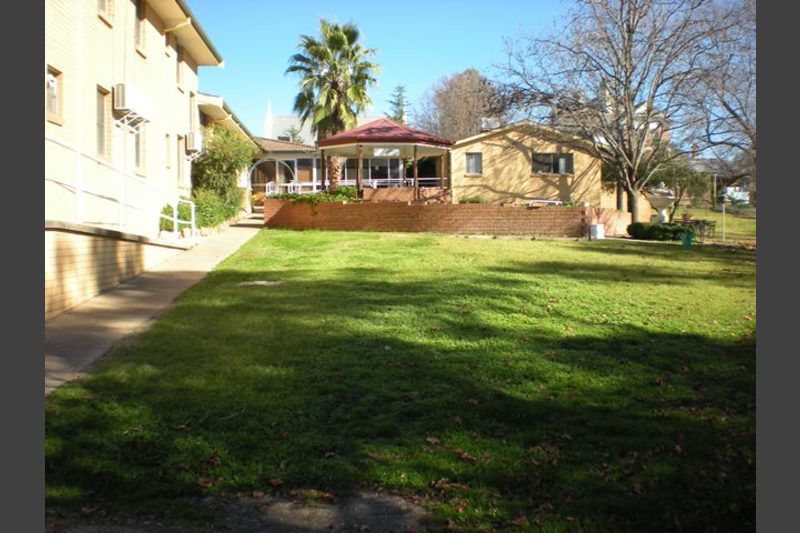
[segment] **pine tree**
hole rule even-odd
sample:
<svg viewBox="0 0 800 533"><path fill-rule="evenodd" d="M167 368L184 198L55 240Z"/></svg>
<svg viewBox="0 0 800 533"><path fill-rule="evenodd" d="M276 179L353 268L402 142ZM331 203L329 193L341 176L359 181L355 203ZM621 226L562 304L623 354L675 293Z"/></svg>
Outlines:
<svg viewBox="0 0 800 533"><path fill-rule="evenodd" d="M303 142L301 131L297 126L293 125L286 129L283 133L284 136L289 137L289 140L293 142L299 143Z"/></svg>
<svg viewBox="0 0 800 533"><path fill-rule="evenodd" d="M392 98L388 101L391 107L391 113L386 115L390 119L401 124L405 124L407 115L408 101L405 93L406 90L404 85L401 84L396 86L392 94Z"/></svg>

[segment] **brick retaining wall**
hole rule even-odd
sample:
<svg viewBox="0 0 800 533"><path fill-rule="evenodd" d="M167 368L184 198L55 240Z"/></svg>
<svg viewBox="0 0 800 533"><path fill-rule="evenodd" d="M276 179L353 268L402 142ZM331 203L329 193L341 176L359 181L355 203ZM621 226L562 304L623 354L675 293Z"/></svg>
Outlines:
<svg viewBox="0 0 800 533"><path fill-rule="evenodd" d="M364 201L373 202L412 202L415 200L413 187L390 187L374 189L368 188L363 189L363 197ZM433 203L451 203L451 193L449 189L444 189L437 187L421 187L419 190L419 201Z"/></svg>
<svg viewBox="0 0 800 533"><path fill-rule="evenodd" d="M286 200L266 200L264 206L264 218L266 227L298 229L321 229L347 231L381 231L508 235L531 235L555 237L587 237L588 225L597 220L596 210L590 207L542 207L534 209L486 204L440 204L424 205L395 202L346 204L340 203L322 203L314 205L303 203L292 203Z"/></svg>

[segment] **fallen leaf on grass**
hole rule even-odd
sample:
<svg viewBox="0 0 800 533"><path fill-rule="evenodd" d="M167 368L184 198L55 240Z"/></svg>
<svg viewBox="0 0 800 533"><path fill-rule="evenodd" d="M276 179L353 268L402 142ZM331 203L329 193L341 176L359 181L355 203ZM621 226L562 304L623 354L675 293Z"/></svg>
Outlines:
<svg viewBox="0 0 800 533"><path fill-rule="evenodd" d="M269 484L274 487L278 487L284 484L282 479L271 479L270 481L269 479Z"/></svg>
<svg viewBox="0 0 800 533"><path fill-rule="evenodd" d="M434 437L428 437L425 439L429 444L433 445L437 445L441 442L438 438Z"/></svg>
<svg viewBox="0 0 800 533"><path fill-rule="evenodd" d="M474 399L469 399L468 402L473 405L478 405L481 403L480 400Z"/></svg>
<svg viewBox="0 0 800 533"><path fill-rule="evenodd" d="M252 493L252 497L255 498L260 499L258 498L263 498L265 494L261 491L255 490Z"/></svg>
<svg viewBox="0 0 800 533"><path fill-rule="evenodd" d="M213 486L214 482L213 480L208 478L202 477L201 477L197 479L196 483L201 486L205 488L209 488Z"/></svg>
<svg viewBox="0 0 800 533"><path fill-rule="evenodd" d="M458 448L454 449L454 451L458 456L461 460L474 463L477 462L477 458L471 455L467 452L462 449Z"/></svg>
<svg viewBox="0 0 800 533"><path fill-rule="evenodd" d="M325 459L326 458L332 458L336 456L336 453L332 451L329 451L324 454Z"/></svg>
<svg viewBox="0 0 800 533"><path fill-rule="evenodd" d="M461 417L459 416L457 416L453 418L454 423L459 426L463 425L463 421Z"/></svg>

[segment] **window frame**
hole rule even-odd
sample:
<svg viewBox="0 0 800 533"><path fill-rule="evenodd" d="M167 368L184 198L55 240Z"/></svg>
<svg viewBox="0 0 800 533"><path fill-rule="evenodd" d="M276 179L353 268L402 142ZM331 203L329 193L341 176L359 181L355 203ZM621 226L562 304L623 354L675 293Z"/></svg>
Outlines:
<svg viewBox="0 0 800 533"><path fill-rule="evenodd" d="M45 97L46 117L47 121L54 123L60 126L64 124L64 118L63 114L64 106L63 102L64 98L63 77L63 72L49 65L46 70L45 87ZM57 112L50 111L50 95L48 86L49 78L51 75L55 78L56 84L56 91L55 96Z"/></svg>
<svg viewBox="0 0 800 533"><path fill-rule="evenodd" d="M185 135L176 134L176 146L177 158L176 165L178 185L180 187L184 186L185 174L184 160L185 148Z"/></svg>
<svg viewBox="0 0 800 533"><path fill-rule="evenodd" d="M468 176L483 176L483 169L482 152L465 152L465 174ZM477 156L478 166L478 171L470 171L470 156L474 157Z"/></svg>
<svg viewBox="0 0 800 533"><path fill-rule="evenodd" d="M146 158L145 154L146 142L145 130L146 128L146 123L141 123L133 133L134 149L134 166L136 174L140 176L146 176Z"/></svg>
<svg viewBox="0 0 800 533"><path fill-rule="evenodd" d="M109 162L111 159L111 91L97 84L96 89L96 119L95 123L96 149L96 156ZM102 107L102 120L99 112Z"/></svg>
<svg viewBox="0 0 800 533"><path fill-rule="evenodd" d="M146 38L147 4L145 0L135 0L134 29L134 37L135 49L142 57L146 58Z"/></svg>
<svg viewBox="0 0 800 533"><path fill-rule="evenodd" d="M165 168L169 170L171 168L172 154L173 156L172 150L172 146L171 137L170 133L165 133Z"/></svg>
<svg viewBox="0 0 800 533"><path fill-rule="evenodd" d="M178 44L176 46L176 84L179 91L184 92L183 84L184 84L183 60L184 54L183 47Z"/></svg>
<svg viewBox="0 0 800 533"><path fill-rule="evenodd" d="M574 175L574 153L570 152L540 152L532 151L532 174L536 175L541 174L570 175ZM549 156L550 160L550 166L548 171L537 170L537 157L541 156ZM561 161L564 160L564 172L561 172Z"/></svg>
<svg viewBox="0 0 800 533"><path fill-rule="evenodd" d="M105 23L110 27L113 27L114 7L114 0L102 0L104 7L100 7L100 0L98 0L97 11L98 17Z"/></svg>

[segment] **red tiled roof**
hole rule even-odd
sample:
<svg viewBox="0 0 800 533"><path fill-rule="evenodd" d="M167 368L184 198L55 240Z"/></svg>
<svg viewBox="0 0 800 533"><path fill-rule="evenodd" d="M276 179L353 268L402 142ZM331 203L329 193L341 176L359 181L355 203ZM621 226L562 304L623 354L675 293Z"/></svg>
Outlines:
<svg viewBox="0 0 800 533"><path fill-rule="evenodd" d="M453 142L444 138L399 124L387 118L381 118L343 132L327 137L319 142L319 147L333 146L361 142L398 143L414 143L445 146L451 146Z"/></svg>
<svg viewBox="0 0 800 533"><path fill-rule="evenodd" d="M315 146L288 141L258 137L257 140L259 141L261 148L265 151L315 151Z"/></svg>

